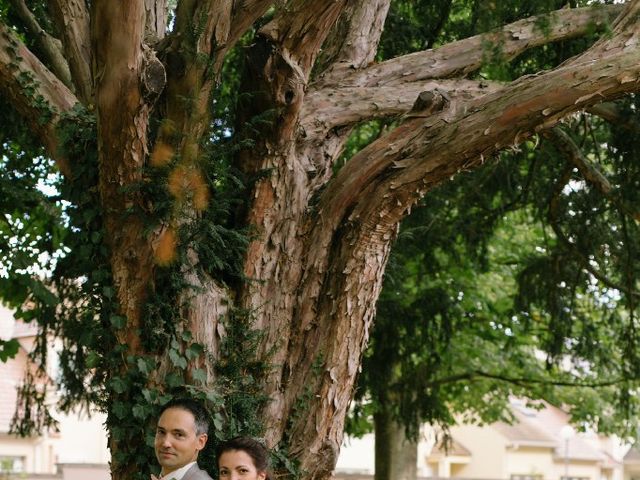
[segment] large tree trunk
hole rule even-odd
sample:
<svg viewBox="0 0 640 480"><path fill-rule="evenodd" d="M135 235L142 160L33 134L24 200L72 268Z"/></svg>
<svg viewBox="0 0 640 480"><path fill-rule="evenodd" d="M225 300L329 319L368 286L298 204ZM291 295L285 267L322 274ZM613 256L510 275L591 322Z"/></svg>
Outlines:
<svg viewBox="0 0 640 480"><path fill-rule="evenodd" d="M244 257L245 282L236 288L223 284L222 280L192 273L199 260L193 251L186 255L184 276L195 288L182 296L184 326L208 349L188 367L206 367L205 389L215 384L214 367L220 356L219 342L225 331L218 322L230 306L246 310L254 315L253 327L262 332L258 355L272 365L262 382L269 399L263 413L266 443L286 447L299 462L305 479L329 478L337 459L346 414L373 318L388 254L399 223L419 197L460 170L474 168L493 155L554 124L566 116L605 100L640 90L640 51L637 46L639 0L628 1L609 38L557 69L505 85L480 85L456 77L480 68L486 35L377 64L372 63L390 0L346 1L289 0L280 4L257 33L249 52L249 76L244 88L254 96L239 114L246 120L267 111L276 111L276 121L263 129L253 148L239 153L236 165L247 174L263 173L251 194L241 224L254 226L257 232ZM87 52L87 13L84 2L54 1L75 94L61 83L5 26L0 26L0 90L36 129L62 172L73 177L73 165L58 152L55 128L59 116L79 101L97 112L100 175L99 188L119 312L127 321L116 333L123 356L152 356L157 367L148 382L159 385L170 368L169 352L146 351L141 338L142 313L157 276L159 248L177 227L197 217L203 207L194 199L175 199L180 208L155 229L148 230L144 221L154 199L143 198L136 186L145 179L145 167L178 157L177 171L199 172L198 152L211 120L210 99L226 53L273 2L263 0L178 2L173 33L162 40L166 1L91 1L91 53ZM620 12L623 6L612 6L598 10L562 10L545 35L536 29L536 19L521 21L489 36L504 35L504 53L512 57L533 46L586 33L592 25ZM332 170L351 128L360 121L403 114L399 126L358 153L335 175ZM51 107L49 124L39 122L40 110L20 88L20 71L35 76L42 97ZM111 440L114 480L129 478L136 466L119 464L117 454L128 446L116 438ZM5 47L14 45L22 61L17 70ZM156 114L159 126L157 136L150 135L150 120ZM109 402L127 401L126 395L113 390ZM94 68L89 80L85 63L90 57ZM323 43L328 47L318 60Z"/></svg>
<svg viewBox="0 0 640 480"><path fill-rule="evenodd" d="M416 480L417 474L418 441L407 438L405 428L392 419L390 409L382 407L374 416L375 440L375 471L374 480Z"/></svg>

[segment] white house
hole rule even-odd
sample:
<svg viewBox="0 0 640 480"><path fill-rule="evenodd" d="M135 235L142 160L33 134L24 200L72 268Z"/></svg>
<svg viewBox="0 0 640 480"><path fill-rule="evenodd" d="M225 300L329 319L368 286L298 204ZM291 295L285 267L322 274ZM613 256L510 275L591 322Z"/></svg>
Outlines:
<svg viewBox="0 0 640 480"><path fill-rule="evenodd" d="M15 411L17 396L17 388L23 381L27 369L35 370L29 359L29 353L33 348L36 330L35 326L15 321L10 310L0 304L0 339L16 338L21 345L17 355L5 363L0 362L0 473L11 474L17 478L28 480L35 478L42 480L54 479L65 480L87 479L96 480L109 480L108 462L110 458L107 446L107 435L103 425L105 419L104 415L95 413L89 417L86 413L64 414L52 410L59 423L59 432L44 432L40 435L27 438L21 438L9 434L10 424ZM49 363L46 367L47 375L51 378L55 378L57 365L55 351L59 346L52 342L51 347L53 355L49 355ZM55 404L55 391L50 391L51 402Z"/></svg>
<svg viewBox="0 0 640 480"><path fill-rule="evenodd" d="M417 471L419 477L445 479L510 480L640 480L640 454L637 455L637 477L625 476L625 454L629 448L614 437L599 436L594 433L578 433L568 427L568 415L563 411L546 403L541 410L529 408L523 400L513 399L510 405L516 421L512 424L500 422L485 426L469 425L458 425L451 428L451 442L446 446L434 443L435 436L426 425L423 440L419 443ZM339 476L358 475L367 477L374 474L374 437L373 433L361 439L345 439L335 472Z"/></svg>

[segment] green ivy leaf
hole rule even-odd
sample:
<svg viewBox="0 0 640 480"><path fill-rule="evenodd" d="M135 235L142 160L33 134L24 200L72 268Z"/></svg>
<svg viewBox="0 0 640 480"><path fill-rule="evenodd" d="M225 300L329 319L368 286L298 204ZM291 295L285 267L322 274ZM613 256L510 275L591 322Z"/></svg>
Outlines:
<svg viewBox="0 0 640 480"><path fill-rule="evenodd" d="M143 405L135 405L132 409L133 416L136 418L143 419L147 417L148 415L147 409L148 408Z"/></svg>
<svg viewBox="0 0 640 480"><path fill-rule="evenodd" d="M223 419L221 414L217 412L214 416L213 420L214 426L217 431L221 431L223 428Z"/></svg>
<svg viewBox="0 0 640 480"><path fill-rule="evenodd" d="M94 351L90 351L87 356L86 362L86 366L91 369L96 367L98 364L100 360L100 356L95 352Z"/></svg>
<svg viewBox="0 0 640 480"><path fill-rule="evenodd" d="M186 357L190 360L192 360L196 358L201 355L204 351L204 347L200 344L199 343L195 343L191 345L190 345L188 349L185 352Z"/></svg>
<svg viewBox="0 0 640 480"><path fill-rule="evenodd" d="M187 365L187 360L182 356L181 356L179 352L173 349L172 348L169 352L169 356L174 366L175 366L182 369L186 369Z"/></svg>
<svg viewBox="0 0 640 480"><path fill-rule="evenodd" d="M127 384L123 378L119 377L114 377L111 381L111 386L116 393L122 393L126 391L127 389Z"/></svg>
<svg viewBox="0 0 640 480"><path fill-rule="evenodd" d="M0 340L0 361L5 362L9 359L13 358L18 353L19 349L19 342L15 339L8 340Z"/></svg>
<svg viewBox="0 0 640 480"><path fill-rule="evenodd" d="M155 404L158 398L158 394L157 390L150 390L145 388L142 391L143 398L150 404Z"/></svg>
<svg viewBox="0 0 640 480"><path fill-rule="evenodd" d="M215 391L211 390L206 392L206 398L210 401L215 405L221 405L224 403L224 399Z"/></svg>
<svg viewBox="0 0 640 480"><path fill-rule="evenodd" d="M47 306L51 307L57 305L58 301L57 297L46 288L42 282L33 280L31 283L31 285L34 295L40 300Z"/></svg>
<svg viewBox="0 0 640 480"><path fill-rule="evenodd" d="M125 403L121 402L115 402L113 406L112 411L117 418L121 420L125 418L126 418L129 413L129 409Z"/></svg>
<svg viewBox="0 0 640 480"><path fill-rule="evenodd" d="M121 316L116 315L112 315L110 318L110 322L113 327L117 329L121 329L125 327L126 325L126 318Z"/></svg>
<svg viewBox="0 0 640 480"><path fill-rule="evenodd" d="M166 383L168 387L173 388L175 388L184 385L184 381L181 375L179 375L175 373L172 373L166 376Z"/></svg>
<svg viewBox="0 0 640 480"><path fill-rule="evenodd" d="M145 375L148 375L151 370L153 366L152 362L148 359L142 358L138 358L137 363L137 367L140 372Z"/></svg>
<svg viewBox="0 0 640 480"><path fill-rule="evenodd" d="M207 379L207 375L205 369L201 369L197 368L199 369L195 369L192 371L192 375L193 379L202 383L205 383Z"/></svg>

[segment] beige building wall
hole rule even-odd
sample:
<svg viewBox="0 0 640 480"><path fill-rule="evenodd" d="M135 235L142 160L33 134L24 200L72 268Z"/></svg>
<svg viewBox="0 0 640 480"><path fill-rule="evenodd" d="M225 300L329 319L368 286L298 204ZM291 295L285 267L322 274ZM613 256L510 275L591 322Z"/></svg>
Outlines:
<svg viewBox="0 0 640 480"><path fill-rule="evenodd" d="M28 355L34 344L34 326L14 321L10 310L0 304L0 339L18 338L21 347L16 356L6 362L0 362L0 461L6 466L10 463L20 471L13 477L27 480L31 474L38 476L51 475L68 480L60 476L63 470L61 464L65 464L69 475L75 475L77 468L81 470L80 474L91 480L100 480L104 477L103 472L107 471L110 458L107 443L107 434L104 426L105 416L101 414L93 414L90 418L87 414L51 412L58 421L60 433L53 432L27 438L21 438L8 434L17 399L17 388L22 382L29 362ZM51 379L58 376L58 365L56 352L61 348L60 342L52 341L49 346L50 350L46 370ZM55 391L49 390L48 401L54 406L56 401ZM86 472L82 473L83 468L96 473L86 477Z"/></svg>
<svg viewBox="0 0 640 480"><path fill-rule="evenodd" d="M56 463L53 445L51 439L43 437L36 439L31 439L17 438L4 433L0 435L0 460L7 459L19 459L22 472L43 473L52 473L56 471Z"/></svg>
<svg viewBox="0 0 640 480"><path fill-rule="evenodd" d="M510 478L514 475L523 476L527 475L538 476L546 480L551 480L554 478L553 474L556 470L553 458L553 449L549 447L519 446L512 446L506 449L505 462L505 470L503 478Z"/></svg>
<svg viewBox="0 0 640 480"><path fill-rule="evenodd" d="M601 471L600 466L597 462L581 461L574 459L569 462L567 469L567 474L569 478L585 478L589 480L601 480ZM556 478L561 478L565 473L565 466L562 458L559 458L556 464Z"/></svg>
<svg viewBox="0 0 640 480"><path fill-rule="evenodd" d="M57 462L65 464L74 463L102 464L107 465L110 460L110 455L108 450L107 435L104 425L107 416L101 413L94 413L90 417L85 413L73 413L68 415L59 415L58 419L60 423L60 434L56 446Z"/></svg>
<svg viewBox="0 0 640 480"><path fill-rule="evenodd" d="M452 468L449 476L455 476L467 478L490 479L500 479L504 478L505 467L504 454L507 444L504 438L494 430L471 425L463 425L451 428L452 437L457 440L465 447L469 449L473 448L473 454L470 458L468 463L455 465ZM434 472L434 475L445 476L438 473Z"/></svg>
<svg viewBox="0 0 640 480"><path fill-rule="evenodd" d="M111 476L108 465L104 464L75 464L69 465L61 464L60 467L62 478L62 480L110 480Z"/></svg>
<svg viewBox="0 0 640 480"><path fill-rule="evenodd" d="M624 480L640 480L640 464L636 462L625 465L624 477L623 475Z"/></svg>

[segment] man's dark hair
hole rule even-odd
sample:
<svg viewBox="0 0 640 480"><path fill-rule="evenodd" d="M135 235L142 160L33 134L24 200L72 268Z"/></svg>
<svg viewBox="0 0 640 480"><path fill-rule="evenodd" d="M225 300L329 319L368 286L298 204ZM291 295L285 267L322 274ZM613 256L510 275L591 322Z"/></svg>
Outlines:
<svg viewBox="0 0 640 480"><path fill-rule="evenodd" d="M199 402L190 398L174 398L162 407L159 415L160 415L170 408L178 408L190 412L194 417L197 435L204 434L208 434L210 421L209 420L209 414L205 407Z"/></svg>

